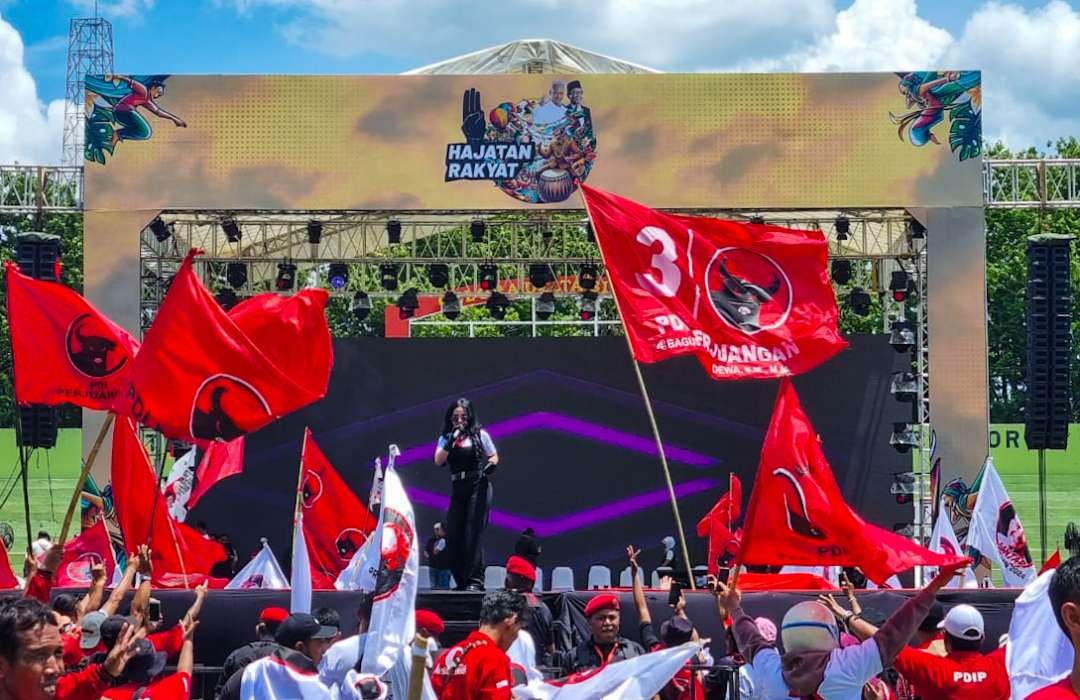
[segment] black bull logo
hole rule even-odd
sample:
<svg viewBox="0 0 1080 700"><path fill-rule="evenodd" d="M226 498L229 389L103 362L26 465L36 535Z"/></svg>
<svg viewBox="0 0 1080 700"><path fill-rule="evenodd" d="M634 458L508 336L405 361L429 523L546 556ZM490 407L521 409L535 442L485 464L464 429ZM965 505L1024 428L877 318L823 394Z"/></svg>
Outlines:
<svg viewBox="0 0 1080 700"><path fill-rule="evenodd" d="M76 318L69 327L66 340L67 355L73 366L83 374L93 377L104 377L114 373L126 364L128 358L123 354L110 365L109 360L111 353L116 353L119 344L114 340L97 334L101 329L96 327L93 316L87 313Z"/></svg>
<svg viewBox="0 0 1080 700"><path fill-rule="evenodd" d="M226 442L231 441L261 426L272 414L266 399L250 384L229 375L217 375L205 381L196 394L192 410L191 431L194 437L202 439L219 439Z"/></svg>
<svg viewBox="0 0 1080 700"><path fill-rule="evenodd" d="M742 330L751 332L761 330L760 315L762 306L773 299L773 297L782 287L781 279L775 276L768 286L764 287L741 278L728 269L726 258L721 258L719 267L724 286L718 291L710 291L710 295L717 310L729 323Z"/></svg>

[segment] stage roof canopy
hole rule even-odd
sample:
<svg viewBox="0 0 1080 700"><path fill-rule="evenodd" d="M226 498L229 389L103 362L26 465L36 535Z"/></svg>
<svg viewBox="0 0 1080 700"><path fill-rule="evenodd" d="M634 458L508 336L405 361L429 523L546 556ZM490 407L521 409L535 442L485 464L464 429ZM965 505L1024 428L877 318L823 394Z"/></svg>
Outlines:
<svg viewBox="0 0 1080 700"><path fill-rule="evenodd" d="M523 39L498 46L487 48L407 71L404 75L464 75L530 73L590 74L595 73L656 73L660 71L631 62L597 53L549 39Z"/></svg>

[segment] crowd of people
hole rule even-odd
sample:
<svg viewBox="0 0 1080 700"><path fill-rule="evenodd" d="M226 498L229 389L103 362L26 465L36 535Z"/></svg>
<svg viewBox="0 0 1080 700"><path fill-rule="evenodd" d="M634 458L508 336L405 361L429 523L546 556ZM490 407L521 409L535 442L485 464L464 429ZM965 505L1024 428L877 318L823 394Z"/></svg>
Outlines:
<svg viewBox="0 0 1080 700"><path fill-rule="evenodd" d="M790 697L949 700L967 698L994 700L1012 697L1005 658L1008 639L987 640L983 616L972 605L958 604L946 611L935 596L961 569L961 565L945 569L888 617L863 608L849 585L840 597L828 593L793 605L779 621L747 614L739 587L716 580L709 585L727 638L711 645L724 653L715 660L704 645L659 693L661 700L754 699L770 700ZM205 586L194 589L194 601L179 621L166 626L151 594L151 556L145 547L131 554L118 585L106 595L105 569L94 567L90 588L80 595L52 591L53 572L61 560L62 546L50 546L23 593L0 603L0 698L190 698L195 655L194 636L207 592ZM514 697L514 691L532 681L555 678L570 682L650 652L698 641L698 628L688 616L685 595L672 595L670 616L656 627L641 581L637 548L627 547L637 624L636 633L626 637L619 595L608 591L596 593L583 608L588 633L564 634L547 603L533 593L536 565L516 553L508 559L504 589L486 592L475 628L459 644L439 648L447 624L434 611L415 610L417 635L429 641L428 679L430 691L440 700ZM271 606L262 610L251 641L227 655L212 695L224 699L261 697L256 685L268 669L288 669L327 697L406 698L407 676L377 678L360 674L373 598L362 594L356 616L357 632L343 637L340 612L324 607L306 614ZM1058 624L1075 649L1080 649L1080 557L1062 563L1049 582L1049 600ZM1080 697L1080 653L1071 674L1029 696L1038 700Z"/></svg>

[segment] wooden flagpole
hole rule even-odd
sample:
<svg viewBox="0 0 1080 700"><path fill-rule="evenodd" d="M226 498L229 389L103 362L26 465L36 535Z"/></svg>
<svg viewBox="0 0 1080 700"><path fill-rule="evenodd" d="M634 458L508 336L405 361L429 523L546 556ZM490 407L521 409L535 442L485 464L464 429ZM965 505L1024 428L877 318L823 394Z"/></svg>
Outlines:
<svg viewBox="0 0 1080 700"><path fill-rule="evenodd" d="M81 494L106 436L115 419L115 414L108 413L88 454L79 476L70 502L63 521L58 541L62 543L66 541L76 508L81 500Z"/></svg>
<svg viewBox="0 0 1080 700"><path fill-rule="evenodd" d="M612 284L612 294L615 301L634 368L636 377L656 445L667 487L691 590L697 590L681 517L666 455L653 410L650 397L638 362L633 353L633 348L618 295ZM582 197L590 224L595 232L595 226L587 197L582 193ZM603 249L597 234L596 242L603 258Z"/></svg>

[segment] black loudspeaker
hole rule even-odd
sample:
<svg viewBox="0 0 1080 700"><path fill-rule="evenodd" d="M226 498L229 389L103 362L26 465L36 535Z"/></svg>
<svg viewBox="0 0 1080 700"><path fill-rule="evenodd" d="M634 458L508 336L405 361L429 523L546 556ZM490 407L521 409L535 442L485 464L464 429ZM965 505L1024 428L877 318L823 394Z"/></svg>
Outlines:
<svg viewBox="0 0 1080 700"><path fill-rule="evenodd" d="M20 429L19 436L19 446L34 448L52 449L56 446L58 431L58 426L56 412L54 408L50 406L34 404L27 406L19 406L19 413Z"/></svg>
<svg viewBox="0 0 1080 700"><path fill-rule="evenodd" d="M15 247L16 263L21 273L36 279L51 281L59 281L60 267L58 263L60 256L60 238L54 235L35 232L18 234Z"/></svg>
<svg viewBox="0 0 1080 700"><path fill-rule="evenodd" d="M1070 367L1072 350L1071 329L1073 298L1070 272L1071 236L1048 235L1030 236L1027 247L1028 273L1026 308L1027 342L1027 397L1025 409L1025 441L1029 449L1066 449L1071 411Z"/></svg>

